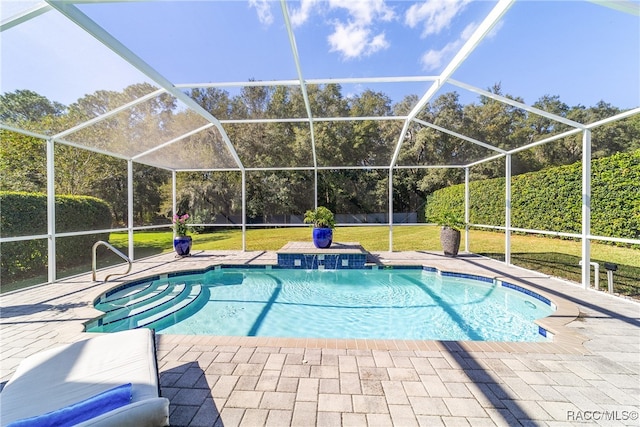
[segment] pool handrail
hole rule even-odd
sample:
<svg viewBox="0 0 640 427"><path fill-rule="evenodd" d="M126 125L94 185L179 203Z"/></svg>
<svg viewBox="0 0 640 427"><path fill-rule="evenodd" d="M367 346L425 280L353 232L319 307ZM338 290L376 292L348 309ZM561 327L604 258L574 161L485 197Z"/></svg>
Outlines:
<svg viewBox="0 0 640 427"><path fill-rule="evenodd" d="M107 282L110 277L116 275L124 275L128 274L131 270L132 266L132 262L130 258L117 249L112 245L107 242L100 240L95 243L92 248L92 279L94 282L97 281L97 277L96 273L97 267L97 256L96 258L97 247L101 246L101 245L106 247L128 263L128 267L126 272L122 273L114 273L110 274L105 277L104 282Z"/></svg>

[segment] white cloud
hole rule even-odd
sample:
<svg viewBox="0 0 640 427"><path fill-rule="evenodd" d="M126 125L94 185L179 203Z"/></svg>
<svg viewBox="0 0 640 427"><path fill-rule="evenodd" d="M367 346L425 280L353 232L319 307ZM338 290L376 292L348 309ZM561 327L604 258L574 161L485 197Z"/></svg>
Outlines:
<svg viewBox="0 0 640 427"><path fill-rule="evenodd" d="M425 71L431 71L439 69L445 59L448 60L454 55L471 36L478 27L479 23L472 22L463 29L459 38L447 44L441 49L438 50L434 49L429 50L422 55L421 59L421 63ZM503 21L502 20L487 34L486 38L489 39L494 38L503 26Z"/></svg>
<svg viewBox="0 0 640 427"><path fill-rule="evenodd" d="M348 24L336 23L335 30L328 38L329 43L331 47L331 51L336 51L340 53L347 59L351 59L369 55L390 46L386 39L384 33L372 36L370 29L352 22Z"/></svg>
<svg viewBox="0 0 640 427"><path fill-rule="evenodd" d="M331 9L341 8L347 10L354 22L364 26L372 24L375 20L388 21L392 20L395 15L392 9L387 6L384 0L330 0L329 2Z"/></svg>
<svg viewBox="0 0 640 427"><path fill-rule="evenodd" d="M300 0L300 8L297 9L295 8L290 9L290 20L293 26L296 27L303 25L309 18L314 9L319 2L319 0Z"/></svg>
<svg viewBox="0 0 640 427"><path fill-rule="evenodd" d="M459 45L458 41L457 41L446 44L443 48L438 50L432 49L428 50L421 58L421 63L423 67L426 71L432 71L436 70L440 68L444 60L444 58L450 56L452 52L456 50Z"/></svg>
<svg viewBox="0 0 640 427"><path fill-rule="evenodd" d="M387 6L384 0L329 0L330 8L335 9L339 8L347 10L350 19L347 24L336 20L334 27L334 32L328 38L331 50L341 53L345 59L352 59L373 54L378 51L388 48L390 45L386 38L384 32L374 33L373 28L378 21L391 21L395 16L393 10Z"/></svg>
<svg viewBox="0 0 640 427"><path fill-rule="evenodd" d="M503 27L505 22L503 17L503 19L499 21L495 24L495 25L486 36L489 40L495 37L502 28Z"/></svg>
<svg viewBox="0 0 640 427"><path fill-rule="evenodd" d="M412 28L423 25L422 38L432 34L438 34L444 29L448 28L455 17L463 10L470 0L428 0L423 3L417 3L411 6L405 14L405 24Z"/></svg>
<svg viewBox="0 0 640 427"><path fill-rule="evenodd" d="M354 24L349 24L345 25L341 23L336 23L335 32L328 37L328 40L331 47L331 51L337 51L342 53L347 58L352 58L360 56L365 47L366 41L368 35L366 30Z"/></svg>
<svg viewBox="0 0 640 427"><path fill-rule="evenodd" d="M461 43L465 42L466 41L471 37L478 27L480 23L472 22L466 26L463 30L461 34L459 39Z"/></svg>
<svg viewBox="0 0 640 427"><path fill-rule="evenodd" d="M369 44L370 53L372 53L376 51L388 48L390 45L386 39L385 34L381 33L372 38Z"/></svg>
<svg viewBox="0 0 640 427"><path fill-rule="evenodd" d="M257 12L259 21L264 25L271 25L273 22L273 15L271 11L270 0L249 0L249 5L255 8Z"/></svg>
<svg viewBox="0 0 640 427"><path fill-rule="evenodd" d="M458 51L462 46L471 36L478 27L478 23L471 23L464 28L459 38L446 44L443 48L438 50L432 49L426 52L421 58L421 64L426 71L431 71L439 69L443 63L445 59L450 59L454 53Z"/></svg>
<svg viewBox="0 0 640 427"><path fill-rule="evenodd" d="M390 46L384 32L375 31L375 27L378 22L386 22L395 19L395 12L387 5L385 0L300 0L300 7L290 9L290 18L293 26L300 26L307 22L312 14L316 11L323 14L327 14L327 5L329 11L344 10L348 15L348 19L332 19L334 30L327 38L331 51L340 53L346 59L352 59L373 54Z"/></svg>

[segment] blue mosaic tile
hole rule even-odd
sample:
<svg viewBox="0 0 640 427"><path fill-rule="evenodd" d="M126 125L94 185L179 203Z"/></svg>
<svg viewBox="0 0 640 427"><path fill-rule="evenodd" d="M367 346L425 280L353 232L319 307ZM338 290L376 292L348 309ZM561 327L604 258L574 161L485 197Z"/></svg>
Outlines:
<svg viewBox="0 0 640 427"><path fill-rule="evenodd" d="M196 270L189 270L174 272L168 273L167 276L168 278L172 278L181 276L197 274L201 274L207 271L203 269L198 269Z"/></svg>
<svg viewBox="0 0 640 427"><path fill-rule="evenodd" d="M267 267L264 265L248 265L242 264L244 265L227 264L223 264L219 266L222 269L234 268L251 269L264 269Z"/></svg>
<svg viewBox="0 0 640 427"><path fill-rule="evenodd" d="M520 292L524 293L550 306L554 307L554 304L547 298L535 292L517 285L506 282L502 282L501 285L510 289Z"/></svg>
<svg viewBox="0 0 640 427"><path fill-rule="evenodd" d="M278 254L277 260L279 268L306 269L316 269L320 268L331 269L355 269L364 268L366 261L366 254L320 254L320 256L316 254ZM347 262L347 265L342 265L343 260Z"/></svg>
<svg viewBox="0 0 640 427"><path fill-rule="evenodd" d="M440 271L440 275L443 276L459 278L468 279L485 282L488 283L494 283L494 279L489 277L474 275L463 273ZM437 271L435 268L433 271Z"/></svg>
<svg viewBox="0 0 640 427"><path fill-rule="evenodd" d="M546 329L542 328L544 327L539 326L538 329L539 327L539 335L541 335L545 337L547 337L547 333Z"/></svg>

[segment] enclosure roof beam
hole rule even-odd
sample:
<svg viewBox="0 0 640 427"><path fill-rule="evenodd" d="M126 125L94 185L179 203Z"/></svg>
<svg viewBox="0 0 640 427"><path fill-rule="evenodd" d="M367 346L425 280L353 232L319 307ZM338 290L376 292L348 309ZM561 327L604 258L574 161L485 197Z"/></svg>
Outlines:
<svg viewBox="0 0 640 427"><path fill-rule="evenodd" d="M511 155L528 149L554 141L560 139L574 135L582 132L582 129L571 129L571 130L539 140L521 147L516 148L508 151L496 156L492 156L469 164L466 166L469 167L476 166L476 165L502 157L507 154Z"/></svg>
<svg viewBox="0 0 640 427"><path fill-rule="evenodd" d="M400 83L423 82L434 81L439 78L436 76L400 76L396 77L379 77L335 78L309 79L304 81L307 85L338 84L355 84L378 83ZM198 88L231 87L257 87L280 86L300 86L300 80L266 80L262 81L226 82L204 83L186 83L174 84L178 88Z"/></svg>
<svg viewBox="0 0 640 427"><path fill-rule="evenodd" d="M52 9L50 5L45 2L41 2L34 6L15 15L8 18L0 23L0 32L2 32L20 24L38 16Z"/></svg>
<svg viewBox="0 0 640 427"><path fill-rule="evenodd" d="M640 107L636 107L638 108L631 109L615 115L595 122L589 124L585 126L588 129L592 129L606 124L639 114L640 114Z"/></svg>
<svg viewBox="0 0 640 427"><path fill-rule="evenodd" d="M102 149L97 147L89 146L59 138L58 138L53 141L57 143L92 152L124 160L131 160L130 156L114 153L110 151Z"/></svg>
<svg viewBox="0 0 640 427"><path fill-rule="evenodd" d="M598 5L603 6L636 16L640 16L640 3L632 1L626 0L587 0L593 3Z"/></svg>
<svg viewBox="0 0 640 427"><path fill-rule="evenodd" d="M52 137L41 133L30 131L25 129L19 128L6 124L0 122L0 129L2 129L13 132L45 140L47 140L51 138Z"/></svg>
<svg viewBox="0 0 640 427"><path fill-rule="evenodd" d="M175 88L206 88L229 87L258 87L281 86L300 86L300 80L290 79L288 80L255 80L241 81L198 83L179 83L175 84Z"/></svg>
<svg viewBox="0 0 640 427"><path fill-rule="evenodd" d="M364 166L355 165L351 166L320 166L316 167L312 166L286 167L246 167L244 172L258 172L281 171L303 171L326 170L330 171L341 170L390 170L390 165ZM458 169L466 167L465 165L395 165L392 169ZM181 172L239 172L239 168L189 168L187 169L180 169ZM501 154L495 157L504 157Z"/></svg>
<svg viewBox="0 0 640 427"><path fill-rule="evenodd" d="M584 129L573 129L565 132L542 139L526 145L508 151L506 154L514 154L557 140L581 133ZM602 120L585 125L585 128L589 130L606 124L639 114L640 114L640 107L639 107L621 113ZM467 165L469 167L477 165L487 161L494 160L495 158L502 157L502 155L487 158Z"/></svg>
<svg viewBox="0 0 640 427"><path fill-rule="evenodd" d="M39 133L26 130L20 128L16 128L5 124L0 123L0 128L9 131L14 132L44 140L52 140L57 143L85 150L92 152L109 156L125 160L131 160L128 156L121 155L112 153L112 152L98 148L84 145L78 143L67 141L61 138L54 139L53 137Z"/></svg>
<svg viewBox="0 0 640 427"><path fill-rule="evenodd" d="M458 169L465 168L465 165L447 165L436 164L432 165L397 165L393 166L393 169Z"/></svg>
<svg viewBox="0 0 640 427"><path fill-rule="evenodd" d="M201 106L193 99L174 86L174 85L151 66L145 62L132 51L81 11L73 4L57 0L46 0L50 5L73 22L113 51L163 88L169 93L184 103L191 109L215 125L219 130L227 147L238 166L243 170L244 167L234 147L219 120Z"/></svg>
<svg viewBox="0 0 640 427"><path fill-rule="evenodd" d="M461 134L444 128L429 122L419 119L414 119L413 121L423 125L453 136L483 147L493 151L496 151L503 154L506 154L506 151L504 150L489 144Z"/></svg>
<svg viewBox="0 0 640 427"><path fill-rule="evenodd" d="M305 105L309 121L311 139L312 155L314 166L317 166L317 158L315 142L315 135L313 123L313 116L307 91L300 63L299 55L294 34L292 28L286 3L286 0L281 0L280 3L286 29L290 43L293 57L299 80L300 87Z"/></svg>
<svg viewBox="0 0 640 427"><path fill-rule="evenodd" d="M481 23L448 64L435 82L427 91L418 103L417 103L409 114L410 119L415 118L418 114L435 94L448 80L458 68L481 42L513 4L516 0L500 0Z"/></svg>
<svg viewBox="0 0 640 427"><path fill-rule="evenodd" d="M219 120L223 124L249 124L272 123L307 123L311 119L304 117L300 118L280 118L258 119L225 119ZM317 117L313 119L314 122L345 121L381 121L406 120L406 116L347 116L343 117Z"/></svg>
<svg viewBox="0 0 640 427"><path fill-rule="evenodd" d="M508 154L513 154L550 142L567 137L583 132L583 130L579 129L573 129L568 131L555 135L543 139L509 151Z"/></svg>
<svg viewBox="0 0 640 427"><path fill-rule="evenodd" d="M448 64L438 78L429 88L420 100L414 107L408 115L408 118L399 137L391 163L392 166L396 163L401 149L402 144L405 138L405 134L408 129L408 122L414 119L438 91L480 43L512 5L516 0L499 0L498 2L476 29Z"/></svg>
<svg viewBox="0 0 640 427"><path fill-rule="evenodd" d="M470 163L464 166L465 167L471 167L490 161L495 160L503 157L507 154L504 154L500 153L484 159L479 160L475 162Z"/></svg>
<svg viewBox="0 0 640 427"><path fill-rule="evenodd" d="M498 101L527 111L544 117L554 121L559 122L578 129L585 129L585 125L566 118L525 104L507 97L492 93L464 83L451 79L447 82L451 84L478 94Z"/></svg>
<svg viewBox="0 0 640 427"><path fill-rule="evenodd" d="M193 130L186 133L156 146L132 157L134 161L142 157L173 144L174 143L189 137L207 129L215 125L213 123L209 123L205 125Z"/></svg>
<svg viewBox="0 0 640 427"><path fill-rule="evenodd" d="M160 95L161 94L167 92L163 89L159 89L155 91L119 107L77 125L53 136L53 139L62 138L70 134L102 121L134 106Z"/></svg>
<svg viewBox="0 0 640 427"><path fill-rule="evenodd" d="M306 80L306 84L312 84L316 85L323 84L352 84L375 83L400 83L423 82L436 81L439 76L400 76L396 77L373 77L351 78L336 78L310 79Z"/></svg>

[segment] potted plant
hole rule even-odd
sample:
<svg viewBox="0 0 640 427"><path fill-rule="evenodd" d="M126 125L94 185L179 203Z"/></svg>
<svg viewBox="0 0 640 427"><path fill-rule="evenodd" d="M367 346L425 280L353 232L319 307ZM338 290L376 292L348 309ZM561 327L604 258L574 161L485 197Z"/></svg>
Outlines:
<svg viewBox="0 0 640 427"><path fill-rule="evenodd" d="M435 219L435 222L442 227L440 235L440 241L445 256L456 257L459 251L461 236L460 230L466 225L463 220L453 212L446 212Z"/></svg>
<svg viewBox="0 0 640 427"><path fill-rule="evenodd" d="M188 213L183 214L185 215L180 215L174 214L173 219L174 238L173 243L174 249L178 256L184 257L185 256L189 256L192 245L192 238L188 235L189 227L188 222L190 217Z"/></svg>
<svg viewBox="0 0 640 427"><path fill-rule="evenodd" d="M323 206L320 206L313 210L308 210L305 214L304 219L304 223L312 224L313 230L313 243L318 248L329 248L331 245L333 237L333 228L335 228L335 218L333 213L327 208Z"/></svg>

